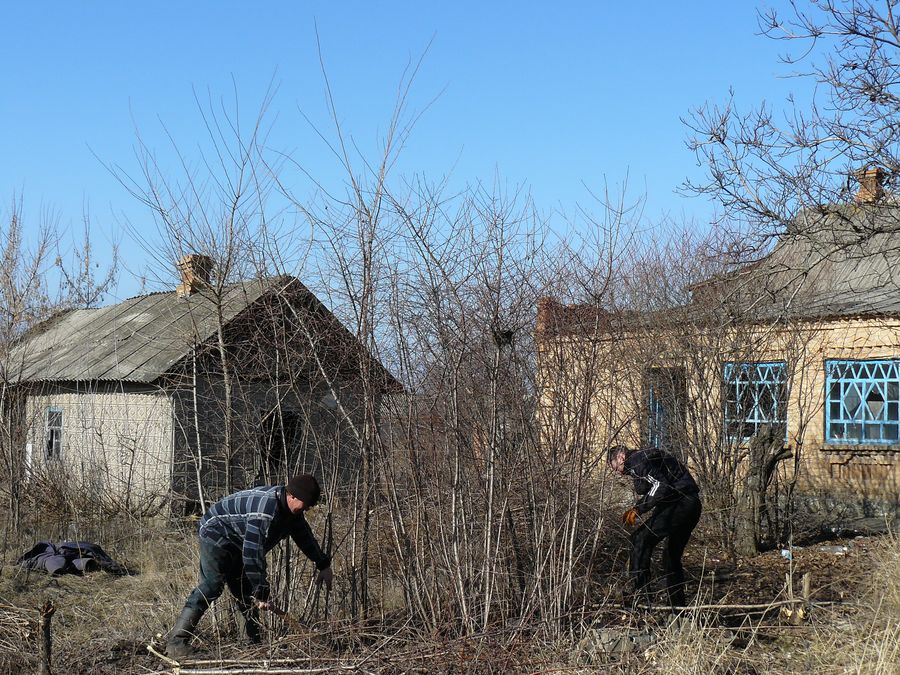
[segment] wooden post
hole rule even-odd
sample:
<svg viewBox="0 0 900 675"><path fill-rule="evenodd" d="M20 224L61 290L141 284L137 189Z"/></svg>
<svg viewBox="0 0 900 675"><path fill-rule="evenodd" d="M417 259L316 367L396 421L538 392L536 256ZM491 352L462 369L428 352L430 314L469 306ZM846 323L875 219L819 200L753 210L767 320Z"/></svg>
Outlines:
<svg viewBox="0 0 900 675"><path fill-rule="evenodd" d="M41 655L41 662L39 671L39 675L51 675L52 636L51 633L51 620L56 609L49 599L44 602L40 610L39 623L42 644Z"/></svg>
<svg viewBox="0 0 900 675"><path fill-rule="evenodd" d="M807 572L803 574L801 582L802 584L802 597L804 610L809 613L811 605L811 572Z"/></svg>
<svg viewBox="0 0 900 675"><path fill-rule="evenodd" d="M811 574L808 571L801 576L801 596L799 600L795 600L793 592L792 580L790 573L787 575L788 591L788 598L792 602L786 614L789 621L792 625L801 625L809 614L810 606L811 584Z"/></svg>

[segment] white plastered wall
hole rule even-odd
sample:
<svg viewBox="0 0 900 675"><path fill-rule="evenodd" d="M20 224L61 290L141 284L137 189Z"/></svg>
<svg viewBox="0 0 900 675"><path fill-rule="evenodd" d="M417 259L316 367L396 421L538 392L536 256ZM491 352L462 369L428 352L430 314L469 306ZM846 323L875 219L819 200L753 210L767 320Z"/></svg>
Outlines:
<svg viewBox="0 0 900 675"><path fill-rule="evenodd" d="M173 415L171 398L162 393L113 393L88 391L81 393L55 393L28 396L26 406L31 463L35 467L49 465L46 453L47 409L54 407L63 410L63 424L61 458L49 462L72 473L86 488L103 489L118 497L163 497L171 486Z"/></svg>

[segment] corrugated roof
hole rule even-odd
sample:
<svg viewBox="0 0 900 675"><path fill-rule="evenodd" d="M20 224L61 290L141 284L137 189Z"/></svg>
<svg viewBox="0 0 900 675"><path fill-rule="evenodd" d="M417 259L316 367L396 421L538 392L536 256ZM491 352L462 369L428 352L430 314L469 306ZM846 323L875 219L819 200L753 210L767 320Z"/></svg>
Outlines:
<svg viewBox="0 0 900 675"><path fill-rule="evenodd" d="M33 329L13 348L9 364L9 380L13 382L36 381L119 381L145 383L154 381L189 353L190 347L213 336L218 326L217 304L209 294L202 292L179 298L174 291L139 296L105 308L72 310L56 316ZM230 321L267 292L297 281L289 276L236 283L225 288L222 305L224 322Z"/></svg>
<svg viewBox="0 0 900 675"><path fill-rule="evenodd" d="M757 317L799 317L900 316L900 268L896 262L900 247L900 208L892 204L879 205L851 205L804 211L777 244L771 254L756 264L738 272L725 283L725 288Z"/></svg>
<svg viewBox="0 0 900 675"><path fill-rule="evenodd" d="M822 319L900 317L900 205L895 195L875 204L834 205L803 211L779 240L770 254L752 264L725 275L713 278L692 287L693 301L689 304L652 312L610 311L591 305L562 305L547 297L539 301L537 331L539 337L606 333L614 326L625 329L639 325L664 325L668 322L688 323L707 322L718 314L730 321L776 321L786 319L813 320Z"/></svg>

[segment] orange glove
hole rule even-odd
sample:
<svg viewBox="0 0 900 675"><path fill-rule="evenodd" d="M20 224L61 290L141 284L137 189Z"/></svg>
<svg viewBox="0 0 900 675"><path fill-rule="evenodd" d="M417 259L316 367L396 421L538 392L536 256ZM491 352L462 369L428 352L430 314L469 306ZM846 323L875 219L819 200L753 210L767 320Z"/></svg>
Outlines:
<svg viewBox="0 0 900 675"><path fill-rule="evenodd" d="M622 522L629 526L633 526L635 523L639 514L636 508L631 508L624 513L622 518Z"/></svg>

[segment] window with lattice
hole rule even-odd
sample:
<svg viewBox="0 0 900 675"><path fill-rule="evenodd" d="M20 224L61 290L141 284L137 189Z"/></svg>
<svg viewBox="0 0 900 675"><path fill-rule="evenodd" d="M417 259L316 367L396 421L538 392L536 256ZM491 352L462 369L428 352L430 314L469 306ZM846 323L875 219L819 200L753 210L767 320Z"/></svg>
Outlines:
<svg viewBox="0 0 900 675"><path fill-rule="evenodd" d="M900 444L900 360L827 360L826 365L826 401L825 412L826 440L830 443L873 444Z"/></svg>
<svg viewBox="0 0 900 675"><path fill-rule="evenodd" d="M46 413L45 440L45 457L48 459L58 459L61 457L63 424L63 412L62 408L56 407L48 407Z"/></svg>
<svg viewBox="0 0 900 675"><path fill-rule="evenodd" d="M782 430L786 437L787 407L786 367L784 362L725 362L723 370L723 397L724 431L727 438L734 440L747 440L757 433L761 427L773 425Z"/></svg>

